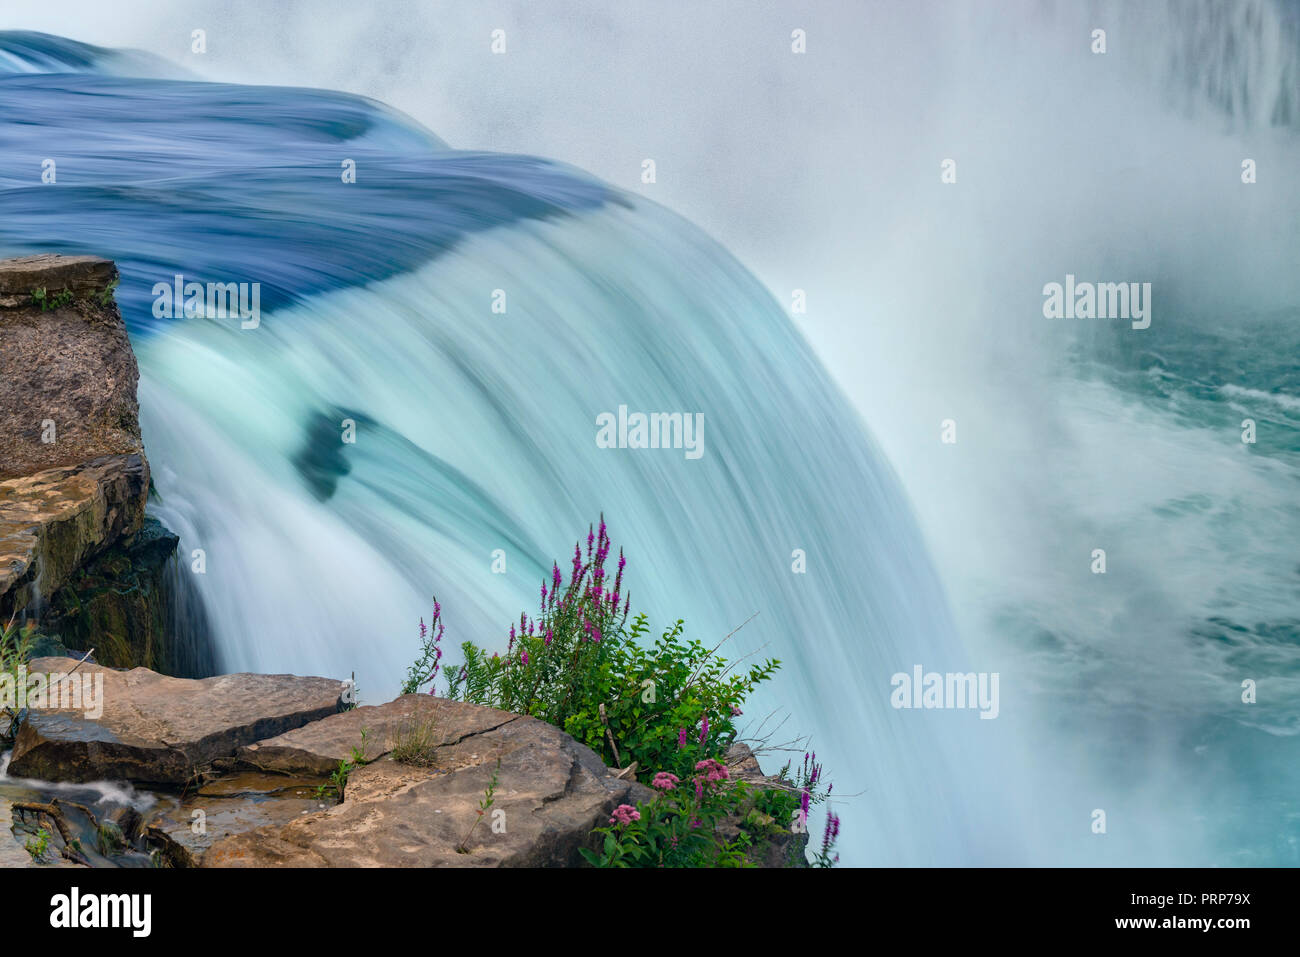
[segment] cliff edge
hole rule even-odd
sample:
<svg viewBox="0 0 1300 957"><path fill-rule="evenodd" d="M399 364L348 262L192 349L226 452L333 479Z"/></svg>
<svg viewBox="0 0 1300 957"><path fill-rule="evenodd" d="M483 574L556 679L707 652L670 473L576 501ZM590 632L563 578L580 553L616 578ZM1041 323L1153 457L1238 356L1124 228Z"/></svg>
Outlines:
<svg viewBox="0 0 1300 957"><path fill-rule="evenodd" d="M194 587L169 569L178 539L145 516L151 478L139 427L136 389L140 372L113 294L119 280L115 263L95 257L47 254L0 261L0 624L14 618L38 622L43 633L84 651L94 646L97 661L116 666L144 665L175 673L212 673L211 654L187 638L181 654L169 653L176 629L193 632L191 625L173 620L176 606L175 588ZM113 588L99 588L100 581L112 579Z"/></svg>

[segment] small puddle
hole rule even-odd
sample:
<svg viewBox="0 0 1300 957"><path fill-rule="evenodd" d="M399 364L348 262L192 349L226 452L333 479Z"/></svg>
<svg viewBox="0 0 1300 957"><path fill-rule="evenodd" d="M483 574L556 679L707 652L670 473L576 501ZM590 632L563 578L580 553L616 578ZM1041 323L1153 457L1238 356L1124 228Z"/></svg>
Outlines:
<svg viewBox="0 0 1300 957"><path fill-rule="evenodd" d="M141 790L122 782L63 783L13 777L8 774L9 752L0 754L0 867L61 866L146 867L195 859L218 839L266 825L284 825L295 818L332 807L335 800L320 795L318 783L260 774L239 774L214 780L195 791L181 793ZM53 816L23 805L53 806L58 812L58 823ZM47 850L39 862L28 848L39 849L43 841ZM75 862L62 852L70 841Z"/></svg>

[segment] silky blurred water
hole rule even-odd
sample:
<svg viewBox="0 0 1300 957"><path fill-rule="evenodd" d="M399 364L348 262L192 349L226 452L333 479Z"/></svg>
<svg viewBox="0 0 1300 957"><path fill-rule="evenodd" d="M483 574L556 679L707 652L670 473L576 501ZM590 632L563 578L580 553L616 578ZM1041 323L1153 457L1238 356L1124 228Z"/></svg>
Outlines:
<svg viewBox="0 0 1300 957"><path fill-rule="evenodd" d="M781 308L723 249L676 216L544 160L447 150L438 140L371 103L338 94L77 74L14 75L0 80L4 250L90 251L117 259L124 278L117 295L139 353L143 427L165 521L206 564L199 580L224 668L357 676L365 701L392 695L415 650L415 623L438 594L452 641L502 642L508 621L534 606L542 575L602 511L628 554L633 601L659 628L682 616L692 633L711 643L757 613L730 649L781 658L781 682L754 702L752 713L789 712L776 743L809 733L843 794L870 794L846 846L846 860L932 864L1015 857L1015 841L1003 812L990 815L986 797L1004 780L978 735L975 714L908 714L888 707L889 675L918 661L941 670L967 670L941 591L894 476ZM202 282L261 282L264 314L257 330L216 319L159 320L152 312L153 287L179 273ZM693 461L677 450L599 449L596 415L619 409L704 414L704 457ZM57 189L29 182L32 155L59 155ZM357 183L340 182L341 158L357 161ZM344 418L359 423L355 446L339 441ZM496 288L509 291L505 315L489 309ZM505 553L507 574L491 573L494 550ZM794 550L806 553L809 572L793 572Z"/></svg>

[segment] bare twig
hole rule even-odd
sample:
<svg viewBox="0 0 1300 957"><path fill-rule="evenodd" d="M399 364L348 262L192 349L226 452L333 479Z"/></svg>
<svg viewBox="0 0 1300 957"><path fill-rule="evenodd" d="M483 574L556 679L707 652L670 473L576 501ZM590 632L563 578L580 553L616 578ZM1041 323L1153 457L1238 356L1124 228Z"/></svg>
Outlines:
<svg viewBox="0 0 1300 957"><path fill-rule="evenodd" d="M705 664L714 656L720 647L724 644L742 628L756 617L758 616L759 612L755 612L748 618L722 638L716 645L705 654L704 659ZM702 663L699 669L695 671L683 686L682 691L689 689L699 677L702 672L705 665Z"/></svg>
<svg viewBox="0 0 1300 957"><path fill-rule="evenodd" d="M618 767L622 765L621 758L609 725L605 705L603 702L598 705L598 711L600 719L605 730L606 737L611 748L615 762L615 766Z"/></svg>
<svg viewBox="0 0 1300 957"><path fill-rule="evenodd" d="M78 668L87 661L95 649L92 647L74 667L73 669L65 674L60 676L58 681L52 683L49 687L51 691L60 684L65 679L69 677L76 672Z"/></svg>

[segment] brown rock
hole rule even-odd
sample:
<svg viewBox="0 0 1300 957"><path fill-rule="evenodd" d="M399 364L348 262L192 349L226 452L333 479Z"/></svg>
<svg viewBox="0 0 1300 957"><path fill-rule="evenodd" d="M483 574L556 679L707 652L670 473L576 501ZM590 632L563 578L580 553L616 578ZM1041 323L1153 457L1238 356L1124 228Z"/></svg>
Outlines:
<svg viewBox="0 0 1300 957"><path fill-rule="evenodd" d="M118 274L113 262L91 257L38 256L0 262L0 480L55 467L77 465L106 455L142 453L136 394L138 371L124 323L111 296L110 285ZM43 304L33 299L33 292L44 290Z"/></svg>
<svg viewBox="0 0 1300 957"><path fill-rule="evenodd" d="M238 764L266 772L290 775L327 776L336 770L342 761L351 759L354 748L363 749L364 761L372 762L389 753L398 737L417 724L432 722L438 748L451 745L468 736L486 732L518 718L515 714L425 694L408 694L380 706L363 706L336 714L317 722L241 748L235 757Z"/></svg>
<svg viewBox="0 0 1300 957"><path fill-rule="evenodd" d="M138 531L142 526L148 490L148 468L141 454L106 456L79 466L44 470L28 476L0 481L0 616L7 620L14 610L20 610L57 591L84 562L117 541Z"/></svg>
<svg viewBox="0 0 1300 957"><path fill-rule="evenodd" d="M89 559L142 528L150 472L142 450L136 394L138 371L124 324L111 295L118 271L112 262L94 257L45 255L0 261L0 616L7 620L15 612L42 612L42 602L64 585L69 575Z"/></svg>
<svg viewBox="0 0 1300 957"><path fill-rule="evenodd" d="M0 261L0 299L10 300L16 298L24 305L30 302L33 291L39 288L46 289L48 293L67 290L77 299L100 297L106 288L119 276L114 262L93 256L69 256L57 254L40 254Z"/></svg>
<svg viewBox="0 0 1300 957"><path fill-rule="evenodd" d="M749 850L748 856L751 862L765 868L778 868L806 866L805 850L810 839L807 830L795 834L789 828L789 822L773 821L765 838ZM765 775L752 749L746 744L737 741L728 751L724 759L733 780L742 781L754 788L766 790L791 790L791 785L775 775ZM721 824L721 833L729 839L739 836L740 818Z"/></svg>
<svg viewBox="0 0 1300 957"><path fill-rule="evenodd" d="M260 828L219 841L202 857L201 866L469 866L574 866L583 863L578 849L594 846L591 829L606 823L614 807L651 797L646 787L610 776L594 752L555 727L535 719L426 696L408 696L376 708L347 728L398 726L411 717L434 717L441 739L432 768L403 765L386 756L351 772L342 803L283 825ZM305 728L295 744L289 734L274 745L265 741L243 752L298 768L335 754L348 740L337 717L327 735ZM479 806L495 773L497 782L492 807L480 819ZM410 703L410 698L429 698L430 704Z"/></svg>
<svg viewBox="0 0 1300 957"><path fill-rule="evenodd" d="M299 727L337 712L341 706L342 682L325 678L278 675L235 674L197 680L167 677L142 668L121 672L86 663L77 668L77 675L102 675L102 716L89 719L82 710L66 708L29 711L16 736L10 764L11 775L58 781L125 780L145 784L184 785L219 758L233 756L243 745ZM78 662L64 658L40 658L29 664L31 672L70 673Z"/></svg>

